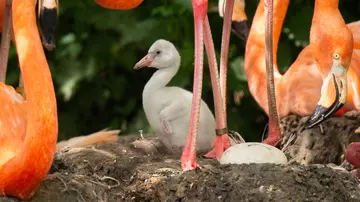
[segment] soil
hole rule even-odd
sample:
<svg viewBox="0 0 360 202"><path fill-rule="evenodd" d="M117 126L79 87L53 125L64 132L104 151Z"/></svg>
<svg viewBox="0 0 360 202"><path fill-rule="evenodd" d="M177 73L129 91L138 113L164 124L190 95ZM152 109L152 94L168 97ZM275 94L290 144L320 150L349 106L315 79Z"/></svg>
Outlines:
<svg viewBox="0 0 360 202"><path fill-rule="evenodd" d="M353 168L343 160L343 152L349 142L360 139L353 131L360 125L360 114L349 111L344 117L338 118L334 117L325 122L319 127L309 130L305 130L303 125L307 119L294 116L289 116L281 120L284 137L280 146L291 161L288 165L257 164L227 165L220 165L216 160L204 159L199 156L198 161L201 167L195 170L183 172L180 167L179 154L169 154L158 139L152 136L146 136L143 140L138 134L125 136L121 136L118 142L95 145L87 148L80 148L64 149L56 153L55 159L49 175L43 182L31 201L36 202L43 201L60 202L125 201L286 201L360 201L360 188L359 180L347 171ZM17 199L2 197L0 202L17 201Z"/></svg>

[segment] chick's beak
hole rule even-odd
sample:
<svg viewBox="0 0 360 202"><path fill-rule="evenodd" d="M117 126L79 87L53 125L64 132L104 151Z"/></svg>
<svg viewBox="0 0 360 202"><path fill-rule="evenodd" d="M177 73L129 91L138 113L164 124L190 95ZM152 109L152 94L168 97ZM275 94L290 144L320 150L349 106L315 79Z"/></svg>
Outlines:
<svg viewBox="0 0 360 202"><path fill-rule="evenodd" d="M155 58L155 54L151 53L148 53L147 55L143 57L140 61L136 63L133 69L138 70L136 69L140 69L144 67L149 67L154 59Z"/></svg>
<svg viewBox="0 0 360 202"><path fill-rule="evenodd" d="M347 71L339 62L335 62L327 76L325 78L322 86L320 99L315 109L315 110L311 116L307 121L306 128L312 128L324 121L338 110L344 105L346 101L347 91Z"/></svg>

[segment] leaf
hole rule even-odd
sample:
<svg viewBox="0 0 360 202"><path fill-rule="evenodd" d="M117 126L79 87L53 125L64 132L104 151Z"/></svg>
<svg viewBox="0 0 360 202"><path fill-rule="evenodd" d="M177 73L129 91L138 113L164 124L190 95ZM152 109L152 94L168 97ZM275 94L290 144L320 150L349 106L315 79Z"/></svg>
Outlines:
<svg viewBox="0 0 360 202"><path fill-rule="evenodd" d="M124 46L130 43L134 43L140 41L145 38L150 34L148 33L152 33L157 26L159 25L157 21L153 19L149 19L137 23L134 25L129 26L121 25L120 28L123 33L123 36L120 43L121 46Z"/></svg>
<svg viewBox="0 0 360 202"><path fill-rule="evenodd" d="M192 11L192 6L191 1L187 0L174 0L175 3L180 5L187 9L187 10Z"/></svg>
<svg viewBox="0 0 360 202"><path fill-rule="evenodd" d="M237 80L242 81L247 81L246 72L245 74L244 67L244 58L240 56L230 62L230 65L231 73L233 73L237 79Z"/></svg>
<svg viewBox="0 0 360 202"><path fill-rule="evenodd" d="M287 40L281 40L279 43L278 47L277 62L279 70L279 71L283 73L284 72L289 68L292 62L292 50L291 43Z"/></svg>
<svg viewBox="0 0 360 202"><path fill-rule="evenodd" d="M298 8L290 10L287 12L292 14L291 15L287 15L287 18L284 27L284 32L288 37L289 39L294 41L295 45L299 47L304 47L309 44L309 36L312 19L313 9L310 5L306 4L301 7L296 7Z"/></svg>

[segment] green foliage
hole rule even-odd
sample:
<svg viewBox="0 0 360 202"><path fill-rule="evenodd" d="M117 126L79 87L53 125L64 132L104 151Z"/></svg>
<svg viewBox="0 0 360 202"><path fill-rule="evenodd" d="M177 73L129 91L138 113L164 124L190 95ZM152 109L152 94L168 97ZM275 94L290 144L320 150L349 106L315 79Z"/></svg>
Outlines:
<svg viewBox="0 0 360 202"><path fill-rule="evenodd" d="M147 50L154 41L160 38L172 41L178 49L182 57L181 69L170 84L191 90L193 81L194 37L192 8L190 0L156 1L146 0L137 8L126 11L111 10L100 7L91 0L83 1L62 0L60 10L56 48L53 52L46 52L52 74L57 95L59 120L59 139L64 139L78 135L85 135L104 128L118 128L122 130L122 134L133 133L141 129L145 132L152 132L148 124L142 108L142 89L155 70L147 69L136 71L132 69L135 63L146 54ZM246 76L243 68L244 52L245 44L232 34L229 57L228 99L228 117L229 129L237 131L248 140L260 140L267 118L249 93ZM301 49L309 43L309 32L314 0L292 0L284 24L277 55L279 66L282 72L295 60ZM340 6L342 14L347 22L359 20L360 2L356 0L343 0ZM219 58L221 40L222 20L216 12L210 12L209 16L216 50ZM19 72L15 48L11 48L9 70L7 82L17 86ZM207 66L205 66L203 98L213 110L213 99L209 74ZM259 1L246 0L246 10L250 25ZM217 5L217 0L210 0L209 9Z"/></svg>

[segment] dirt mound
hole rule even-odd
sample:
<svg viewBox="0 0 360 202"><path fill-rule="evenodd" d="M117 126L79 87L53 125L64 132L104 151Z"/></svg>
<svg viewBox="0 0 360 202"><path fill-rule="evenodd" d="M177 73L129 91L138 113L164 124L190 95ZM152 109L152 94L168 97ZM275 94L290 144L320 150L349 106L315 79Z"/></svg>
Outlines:
<svg viewBox="0 0 360 202"><path fill-rule="evenodd" d="M342 153L346 145L356 137L353 132L360 120L347 116L340 118L333 118L321 125L323 129L317 128L310 130L304 130L302 125L304 121L296 116L290 116L282 120L284 136L281 147L293 162L286 166L266 164L232 165L219 165L217 161L198 158L201 168L191 171L183 172L180 167L179 156L174 156L166 153L161 143L153 137L147 137L138 141L140 135L122 136L118 142L98 145L86 148L65 149L57 152L50 174L43 182L31 201L50 201L54 202L91 201L360 201L360 190L359 181L345 169L334 164L339 165L343 163ZM3 197L0 201L17 201L19 200ZM312 163L334 163L331 165L321 165ZM298 163L309 164L314 165L299 165Z"/></svg>

